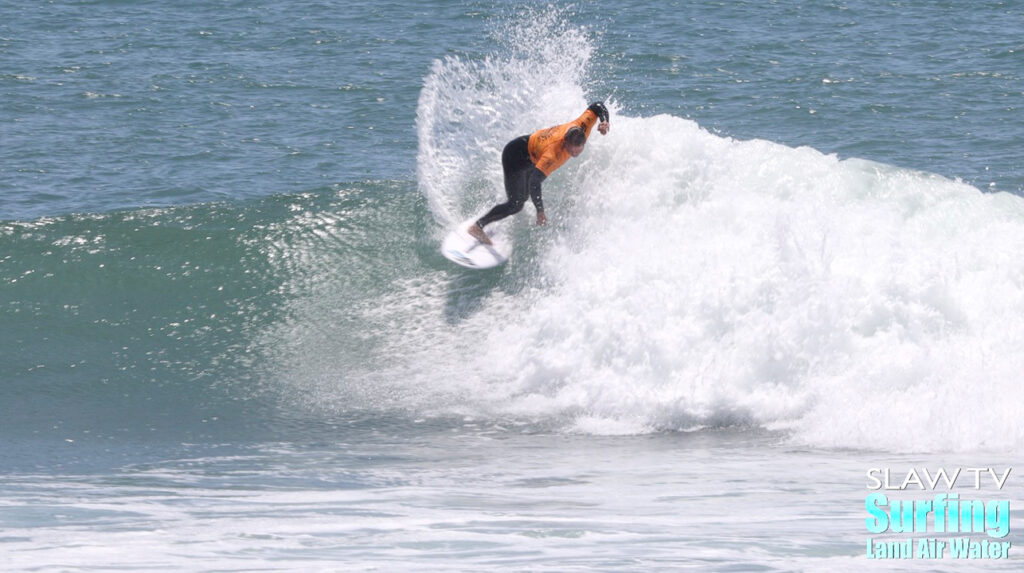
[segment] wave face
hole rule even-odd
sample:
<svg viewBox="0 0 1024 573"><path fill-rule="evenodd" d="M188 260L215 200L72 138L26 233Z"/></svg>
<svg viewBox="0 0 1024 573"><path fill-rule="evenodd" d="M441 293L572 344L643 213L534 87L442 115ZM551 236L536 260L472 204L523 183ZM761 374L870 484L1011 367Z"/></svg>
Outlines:
<svg viewBox="0 0 1024 573"><path fill-rule="evenodd" d="M66 439L246 440L288 431L295 416L281 402L281 350L289 344L274 337L296 322L315 328L349 328L358 335L359 326L333 317L371 303L375 289L418 258L415 249L395 248L379 235L382 229L410 229L413 235L424 208L409 182L362 182L303 194L281 195L253 201L61 216L26 222L0 222L0 323L0 393L0 412L7 436L56 436ZM326 290L349 298L332 313L308 323L291 314L295 301L322 295Z"/></svg>
<svg viewBox="0 0 1024 573"><path fill-rule="evenodd" d="M452 56L436 62L424 80L417 111L418 181L366 181L256 200L60 217L0 224L0 283L3 287L0 376L7 394L0 411L15 433L122 436L151 432L201 438L330 427L352 419L411 421L449 419L496 428L593 434L629 434L740 426L783 431L796 442L817 446L900 450L1014 450L1024 442L1016 414L1024 409L1024 394L1017 389L1024 335L1024 200L1008 193L987 193L940 176L758 140L741 141L712 134L692 121L670 115L630 116L588 74L595 49L590 31L566 25L560 14L527 12L494 30L496 48L484 56ZM502 196L499 150L513 137L576 117L592 98L608 101L613 117L609 136L594 135L583 155L556 172L543 186L551 225L532 227L532 207L502 224L516 246L508 265L476 273L453 267L436 250L450 224L482 212Z"/></svg>

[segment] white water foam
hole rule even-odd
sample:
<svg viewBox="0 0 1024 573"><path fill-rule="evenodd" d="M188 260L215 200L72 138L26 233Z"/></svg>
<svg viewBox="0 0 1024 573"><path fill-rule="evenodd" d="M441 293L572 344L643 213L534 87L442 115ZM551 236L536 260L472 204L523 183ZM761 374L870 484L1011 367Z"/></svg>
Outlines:
<svg viewBox="0 0 1024 573"><path fill-rule="evenodd" d="M394 335L395 348L420 348L408 357L407 374L418 380L416 401L430 394L448 407L483 414L557 420L565 429L599 433L629 433L738 423L791 430L797 441L823 446L932 450L1011 449L1024 443L1024 429L1015 421L1024 404L1017 382L1024 365L1022 314L1024 299L1024 200L1006 193L984 194L973 187L928 174L761 141L737 141L708 133L693 122L670 116L635 118L614 113L610 136L593 138L585 154L544 185L550 215L560 220L534 262L545 287L487 297L478 313L454 325L441 319L411 319L417 327ZM454 206L482 201L465 182L482 176L498 187L497 152L505 136L573 118L586 103L580 86L590 49L549 58L546 68L515 60L439 61L427 79L420 108L420 183L439 221L450 220ZM376 310L393 318L413 301L436 296L418 287ZM550 23L533 32L551 34Z"/></svg>
<svg viewBox="0 0 1024 573"><path fill-rule="evenodd" d="M988 194L942 177L760 140L739 141L715 135L678 116L632 117L613 106L611 134L592 137L585 152L544 182L551 226L533 229L531 205L509 223L518 245L510 263L488 274L452 268L440 257L358 301L329 295L340 287L328 284L289 310L318 335L297 336L286 324L268 339L289 341L295 359L281 361L289 401L318 409L404 410L416 418L459 415L501 427L512 423L583 434L629 434L739 425L786 431L796 442L816 446L918 451L1012 451L1024 444L1024 431L1015 418L1024 408L1024 394L1017 389L1023 354L1024 272L1024 199L1005 193ZM580 51L531 53L508 48L480 61L454 57L437 63L426 79L418 113L420 136L419 183L442 235L447 224L490 206L501 194L499 149L508 138L576 117L586 105L585 72L593 48L584 38L571 44ZM553 19L537 17L512 32L549 48L567 32Z"/></svg>

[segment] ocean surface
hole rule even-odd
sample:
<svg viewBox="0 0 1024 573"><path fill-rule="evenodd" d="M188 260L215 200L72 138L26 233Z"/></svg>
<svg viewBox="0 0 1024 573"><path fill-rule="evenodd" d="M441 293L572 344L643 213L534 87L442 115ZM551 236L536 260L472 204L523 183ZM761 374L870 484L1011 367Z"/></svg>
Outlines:
<svg viewBox="0 0 1024 573"><path fill-rule="evenodd" d="M587 0L572 2L96 1L0 2L0 571L1019 571L1024 559L1024 423L1024 120L1024 2L654 2ZM507 265L485 272L459 268L439 255L440 240L452 225L486 210L503 196L500 151L515 136L574 118L594 99L612 109L611 130L544 183L549 226L533 227L533 207L497 225L516 247ZM908 530L895 525L872 534L870 494L905 500L1010 501L1002 538L994 521L955 531L937 512ZM1009 555L918 555L917 543L955 540L1011 544ZM914 556L880 558L875 543L915 543ZM932 479L940 469L960 476L952 485Z"/></svg>

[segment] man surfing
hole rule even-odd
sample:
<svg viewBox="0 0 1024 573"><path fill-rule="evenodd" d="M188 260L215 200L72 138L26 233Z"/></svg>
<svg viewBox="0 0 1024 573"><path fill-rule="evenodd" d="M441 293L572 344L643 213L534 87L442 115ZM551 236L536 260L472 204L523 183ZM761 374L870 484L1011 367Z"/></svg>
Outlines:
<svg viewBox="0 0 1024 573"><path fill-rule="evenodd" d="M603 103L598 101L591 104L580 117L568 123L536 131L532 134L515 138L505 146L502 155L502 163L507 201L494 207L468 228L468 234L486 245L493 244L483 228L488 224L503 219L522 210L528 195L536 208L538 225L545 225L547 221L542 202L541 183L554 171L560 167L569 159L581 155L592 128L596 123L600 134L605 135L610 130L609 113Z"/></svg>

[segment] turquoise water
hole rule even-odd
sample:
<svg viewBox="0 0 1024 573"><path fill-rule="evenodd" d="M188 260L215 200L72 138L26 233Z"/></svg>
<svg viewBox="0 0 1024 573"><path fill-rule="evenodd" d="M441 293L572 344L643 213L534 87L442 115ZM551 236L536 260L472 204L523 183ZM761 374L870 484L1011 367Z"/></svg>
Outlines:
<svg viewBox="0 0 1024 573"><path fill-rule="evenodd" d="M1024 4L991 1L966 8L929 2L717 3L579 2L566 7L504 3L175 3L95 1L0 7L0 503L0 561L7 570L506 570L849 570L945 567L953 563L865 561L864 474L871 467L1011 467L1021 445L1024 285L1024 172L1019 109L1024 99ZM516 248L508 265L484 273L455 268L437 250L448 227L486 209L501 196L500 149L509 138L573 118L595 98L609 102L613 130L544 183L550 226L533 228L531 210L501 224ZM1013 558L955 563L963 570L1017 570L1020 562ZM1018 501L1022 488L1013 476L1004 490L961 493ZM1020 514L1014 512L1009 541L1019 543Z"/></svg>

